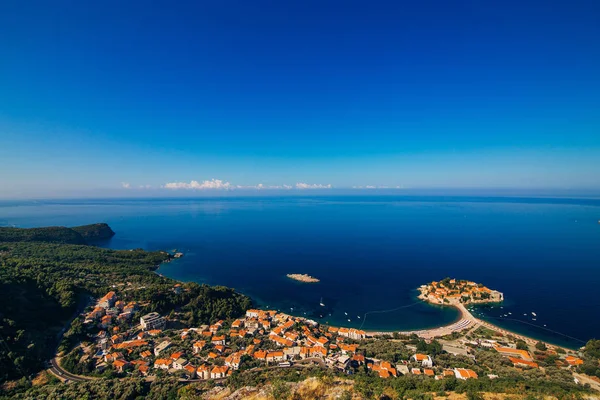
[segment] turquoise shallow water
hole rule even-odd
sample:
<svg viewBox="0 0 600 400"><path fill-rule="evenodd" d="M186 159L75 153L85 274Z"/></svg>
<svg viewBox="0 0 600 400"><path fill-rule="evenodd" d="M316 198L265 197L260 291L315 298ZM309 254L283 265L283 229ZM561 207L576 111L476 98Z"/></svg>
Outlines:
<svg viewBox="0 0 600 400"><path fill-rule="evenodd" d="M370 330L398 330L421 329L450 323L458 318L457 310L416 303L415 288L426 282L450 276L478 281L505 293L506 300L503 305L476 308L479 316L503 327L558 344L575 347L600 333L598 286L600 282L600 200L582 200L407 197L312 197L201 199L103 200L0 203L0 224L21 226L74 225L101 221L108 222L118 234L103 246L114 248L176 249L185 253L185 257L160 268L159 272L176 279L231 286L253 297L259 305L307 316L332 324L359 327ZM299 283L286 277L286 273L307 273L321 279L317 284Z"/></svg>

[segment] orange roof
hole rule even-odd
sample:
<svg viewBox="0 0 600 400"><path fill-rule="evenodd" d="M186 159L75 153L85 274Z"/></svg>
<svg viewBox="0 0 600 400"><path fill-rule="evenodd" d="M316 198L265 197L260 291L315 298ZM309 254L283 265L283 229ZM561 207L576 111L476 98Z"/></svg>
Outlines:
<svg viewBox="0 0 600 400"><path fill-rule="evenodd" d="M265 359L267 354L267 352L263 350L258 350L260 351L256 351L253 355L254 358L259 359Z"/></svg>
<svg viewBox="0 0 600 400"><path fill-rule="evenodd" d="M171 360L167 359L156 359L154 363L156 365L171 365Z"/></svg>
<svg viewBox="0 0 600 400"><path fill-rule="evenodd" d="M330 327L329 326L328 331L333 333L337 333L339 329L335 327Z"/></svg>
<svg viewBox="0 0 600 400"><path fill-rule="evenodd" d="M529 352L525 350L521 350L512 348L500 347L498 346L493 348L500 353L505 354L517 355L524 359L525 360L531 361L533 359L532 358Z"/></svg>
<svg viewBox="0 0 600 400"><path fill-rule="evenodd" d="M122 367L128 364L128 362L120 359L118 359L113 362L113 364L114 366L118 368L118 367Z"/></svg>
<svg viewBox="0 0 600 400"><path fill-rule="evenodd" d="M153 354L149 351L147 350L140 353L141 357L147 358L145 357L149 357Z"/></svg>
<svg viewBox="0 0 600 400"><path fill-rule="evenodd" d="M412 374L419 375L421 375L421 370L417 368L412 368L412 371L411 369Z"/></svg>
<svg viewBox="0 0 600 400"><path fill-rule="evenodd" d="M150 368L146 365L139 365L139 368L138 369L142 372L147 372L149 369Z"/></svg>
<svg viewBox="0 0 600 400"><path fill-rule="evenodd" d="M444 370L443 373L444 376L455 376L455 373L451 370Z"/></svg>
<svg viewBox="0 0 600 400"><path fill-rule="evenodd" d="M566 362L571 365L579 365L583 364L583 360L573 356L567 356L565 359Z"/></svg>
<svg viewBox="0 0 600 400"><path fill-rule="evenodd" d="M425 375L430 376L434 376L435 374L433 370L431 369L424 369L423 371Z"/></svg>
<svg viewBox="0 0 600 400"><path fill-rule="evenodd" d="M341 343L340 346L341 349L345 351L356 352L358 345L356 344L347 344Z"/></svg>
<svg viewBox="0 0 600 400"><path fill-rule="evenodd" d="M215 341L223 341L225 340L225 336L215 336L210 340Z"/></svg>
<svg viewBox="0 0 600 400"><path fill-rule="evenodd" d="M428 355L421 354L417 353L416 355L415 353L415 359L418 361L423 361L428 359Z"/></svg>
<svg viewBox="0 0 600 400"><path fill-rule="evenodd" d="M469 369L458 368L457 370L460 376L465 379L472 378L476 379L479 377L478 376L473 370Z"/></svg>
<svg viewBox="0 0 600 400"><path fill-rule="evenodd" d="M117 349L124 349L133 347L137 347L144 346L148 344L149 343L143 340L131 340L133 341L122 342L124 343L117 344L113 347Z"/></svg>
<svg viewBox="0 0 600 400"><path fill-rule="evenodd" d="M193 365L190 364L186 364L188 365L184 366L184 370L185 368L188 372L193 373L197 370L196 369Z"/></svg>
<svg viewBox="0 0 600 400"><path fill-rule="evenodd" d="M275 351L267 353L266 357L283 357L284 355L283 351Z"/></svg>
<svg viewBox="0 0 600 400"><path fill-rule="evenodd" d="M327 354L327 350L324 347L316 346L310 350L314 353L318 353L324 356L328 355Z"/></svg>
<svg viewBox="0 0 600 400"><path fill-rule="evenodd" d="M380 377L386 379L384 378L389 378L390 374L387 370L383 369L379 370L379 375Z"/></svg>
<svg viewBox="0 0 600 400"><path fill-rule="evenodd" d="M534 368L538 368L538 364L534 362L517 358L511 357L509 357L509 360L515 365L521 365L530 367Z"/></svg>
<svg viewBox="0 0 600 400"><path fill-rule="evenodd" d="M175 352L171 354L170 358L174 360L176 360L182 357L184 353L182 352Z"/></svg>

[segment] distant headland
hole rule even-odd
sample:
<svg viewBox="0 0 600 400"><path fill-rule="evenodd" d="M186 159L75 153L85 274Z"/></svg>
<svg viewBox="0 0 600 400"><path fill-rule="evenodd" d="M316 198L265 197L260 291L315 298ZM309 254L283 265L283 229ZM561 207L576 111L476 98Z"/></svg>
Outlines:
<svg viewBox="0 0 600 400"><path fill-rule="evenodd" d="M65 244L87 245L97 241L110 239L116 233L105 223L94 224L72 227L71 228L59 226L35 228L0 227L0 242L43 242Z"/></svg>
<svg viewBox="0 0 600 400"><path fill-rule="evenodd" d="M504 300L503 294L498 291L490 289L481 284L470 281L446 278L438 282L434 281L428 284L423 285L419 287L420 294L418 297L421 299L434 304L442 304L455 305L459 303L466 304L479 303L493 303L500 302Z"/></svg>
<svg viewBox="0 0 600 400"><path fill-rule="evenodd" d="M287 274L288 278L307 283L313 283L320 282L320 280L307 274Z"/></svg>

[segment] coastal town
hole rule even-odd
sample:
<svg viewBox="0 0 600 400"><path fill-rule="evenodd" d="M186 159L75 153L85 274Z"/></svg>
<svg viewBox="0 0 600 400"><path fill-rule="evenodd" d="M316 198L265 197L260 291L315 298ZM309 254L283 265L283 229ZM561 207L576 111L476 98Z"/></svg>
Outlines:
<svg viewBox="0 0 600 400"><path fill-rule="evenodd" d="M581 377L573 370L583 363L578 352L549 345L523 341L519 337L475 323L467 324L453 323L457 329L440 331L440 335L433 337L426 331L377 334L354 328L326 326L315 321L271 310L248 309L243 316L229 320L218 320L201 326L187 326L174 315L167 316L154 312L146 312L150 304L121 300L117 292L111 290L80 317L87 331L88 340L81 342L78 362L90 366L89 373L70 375L82 379L97 379L109 372L122 376L139 376L151 379L171 374L183 381L224 380L237 371L315 366L350 375L364 368L382 379L393 379L402 375L410 375L439 380L453 378L461 380L496 379L509 364L515 371L535 369L543 370L546 365L556 366L571 374L574 382L579 384ZM421 292L434 299L471 299L466 301L478 301L502 298L501 294L471 282L450 280L428 284ZM402 356L394 360L376 355L368 349L376 342L386 342L403 348ZM501 356L503 368L498 370L484 362L491 355ZM61 357L58 357L57 368L50 370L61 379L68 380L61 372ZM184 284L175 284L171 290L175 293L187 290Z"/></svg>

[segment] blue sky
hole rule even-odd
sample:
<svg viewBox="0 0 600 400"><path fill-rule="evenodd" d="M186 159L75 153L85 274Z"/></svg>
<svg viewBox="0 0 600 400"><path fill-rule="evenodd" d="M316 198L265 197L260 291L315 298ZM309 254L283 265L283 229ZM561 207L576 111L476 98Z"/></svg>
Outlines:
<svg viewBox="0 0 600 400"><path fill-rule="evenodd" d="M433 1L411 2L301 1L119 2L59 2L4 1L0 10L0 197L34 197L203 193L205 187L221 186L247 191L259 184L296 190L313 187L489 188L600 189L600 1Z"/></svg>

